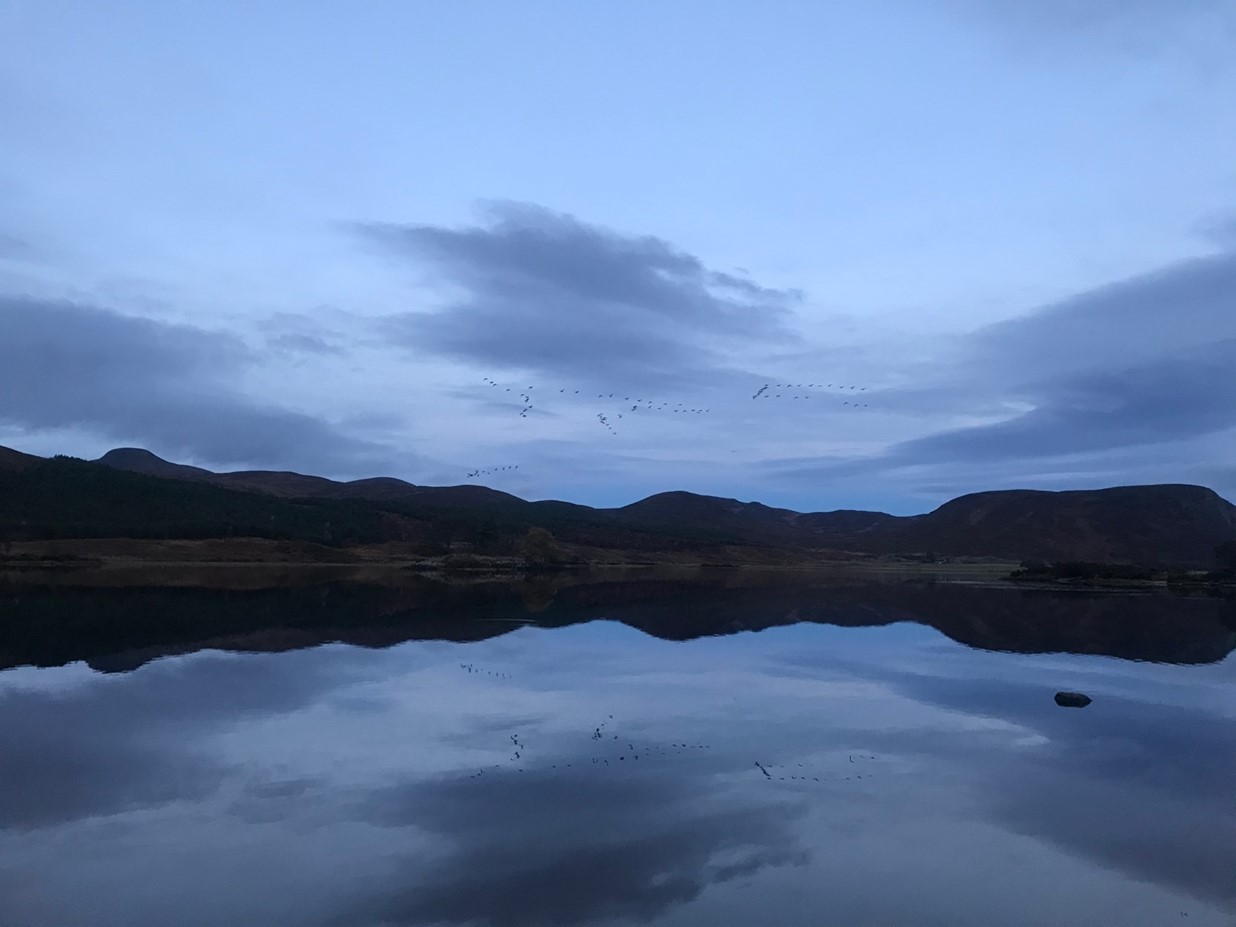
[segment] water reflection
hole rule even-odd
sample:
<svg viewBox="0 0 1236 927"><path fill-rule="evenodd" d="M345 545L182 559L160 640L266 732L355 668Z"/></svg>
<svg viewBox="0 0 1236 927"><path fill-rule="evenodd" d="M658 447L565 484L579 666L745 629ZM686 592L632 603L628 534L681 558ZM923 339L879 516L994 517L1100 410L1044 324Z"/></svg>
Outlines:
<svg viewBox="0 0 1236 927"><path fill-rule="evenodd" d="M606 617L665 640L683 640L810 622L849 627L878 626L907 621L925 625L966 646L1021 653L1049 652L1086 653L1171 663L1216 663L1236 648L1236 599L1162 594L1131 595L1002 588L959 584L739 572L731 575L650 575L637 579L572 573L517 582L473 580L454 584L390 571L360 583L288 583L262 588L165 587L169 577L158 573L147 578L153 585L108 589L70 584L90 581L71 572L58 578L67 585L31 587L0 584L0 667L28 664L52 666L83 659L102 671L123 672L160 656L212 648L275 652L336 640L378 648L409 640L479 641L505 634L527 623L559 628Z"/></svg>
<svg viewBox="0 0 1236 927"><path fill-rule="evenodd" d="M964 648L921 623L893 623L873 605L860 629L805 622L748 633L666 642L614 621L491 630L475 642L411 641L376 650L337 645L259 654L201 652L154 660L122 674L99 674L80 664L0 673L0 922L27 925L455 925L786 924L1232 924L1236 917L1236 810L1230 776L1236 764L1236 659L1198 666L1155 665L1082 655L993 653ZM1086 711L1062 711L1051 698L1062 687L1094 696ZM620 607L672 615L684 605L647 602ZM695 627L706 615L674 619Z"/></svg>
<svg viewBox="0 0 1236 927"><path fill-rule="evenodd" d="M1043 745L981 783L993 812L1012 830L1048 840L1072 853L1094 859L1144 879L1230 906L1236 899L1236 814L1231 813L1236 792L1231 773L1236 767L1236 741L1229 703L1228 714L1197 704L1188 707L1148 703L1140 686L1135 695L1117 690L1103 697L1096 720L1082 720L1067 712L1041 712L1042 688L1031 683L949 680L916 675L898 682L914 697L953 709L988 712L1043 737ZM997 785L1015 778L1020 787L1011 790Z"/></svg>
<svg viewBox="0 0 1236 927"><path fill-rule="evenodd" d="M256 718L291 712L311 703L347 679L348 654L308 651L291 660L268 662L237 660L218 654L201 654L191 661L167 662L122 680L65 672L62 679L35 677L38 687L21 685L24 674L15 675L15 683L0 689L0 719L5 741L0 761L0 826L24 830L212 795L234 770L210 752L193 749L202 734Z"/></svg>
<svg viewBox="0 0 1236 927"><path fill-rule="evenodd" d="M465 779L408 782L379 791L361 809L365 818L386 827L413 828L430 834L441 852L428 868L420 855L410 855L402 864L405 871L389 895L362 902L334 923L454 924L483 923L527 927L539 924L585 924L617 917L645 922L698 897L706 886L752 876L766 867L800 864L808 859L793 825L800 814L792 802L779 802L739 789L723 790L708 786L708 774L689 776L681 769L656 769L646 762L639 773L582 772L573 776L533 765L526 775L495 775L481 787Z"/></svg>

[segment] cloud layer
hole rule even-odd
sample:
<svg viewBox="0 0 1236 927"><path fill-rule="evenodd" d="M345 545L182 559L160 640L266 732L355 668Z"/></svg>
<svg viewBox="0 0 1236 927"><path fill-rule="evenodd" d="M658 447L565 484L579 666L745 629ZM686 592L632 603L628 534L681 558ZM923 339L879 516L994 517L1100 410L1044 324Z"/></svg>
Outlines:
<svg viewBox="0 0 1236 927"><path fill-rule="evenodd" d="M422 271L453 294L441 309L405 313L388 321L390 337L403 346L493 368L515 368L571 378L673 382L718 363L718 351L742 342L792 340L787 324L799 293L762 286L744 277L707 268L701 260L654 236L628 236L535 206L505 203L486 208L481 225L460 229L423 225L367 224L360 229L367 239Z"/></svg>
<svg viewBox="0 0 1236 927"><path fill-rule="evenodd" d="M346 435L326 421L245 396L236 384L261 359L236 335L126 315L93 305L0 295L0 323L6 336L0 340L0 420L28 431L80 427L121 443L141 443L161 453L225 465L304 466L310 463L329 470L381 465L385 451L379 445Z"/></svg>
<svg viewBox="0 0 1236 927"><path fill-rule="evenodd" d="M361 238L429 287L437 307L374 318L353 310L281 311L214 330L125 314L98 304L0 295L0 422L27 434L79 430L113 443L147 445L158 454L219 467L255 466L357 476L392 472L422 482L461 482L477 463L452 466L448 457L474 454L487 463L525 463L507 488L524 495L620 505L651 492L678 488L771 501L801 509L875 505L908 513L962 492L1019 485L1058 488L1134 482L1201 482L1231 496L1236 442L1236 250L1220 251L1076 294L965 335L888 339L852 318L845 345L800 337L794 326L814 308L801 295L718 270L658 237L622 234L535 206L505 203L489 207L475 227L369 224L358 227ZM803 401L750 402L758 383L812 381L866 383L861 414L828 387ZM412 425L443 462L406 452ZM537 385L535 408L526 416L514 377ZM275 403L276 391L308 409L333 409L335 420ZM620 436L599 431L597 412L620 424ZM479 382L481 369L506 378L500 390ZM588 480L621 493L591 499ZM674 416L677 408L709 410L707 415Z"/></svg>
<svg viewBox="0 0 1236 927"><path fill-rule="evenodd" d="M1085 292L966 336L953 363L935 370L935 378L985 412L998 405L1022 410L983 424L942 430L896 443L872 458L830 462L801 470L811 474L868 474L923 467L964 472L967 468L1002 465L1002 473L1021 472L1057 459L1090 455L1093 464L1102 456L1139 449L1163 462L1162 446L1177 446L1176 460L1183 479L1187 442L1229 434L1236 426L1236 379L1229 374L1236 362L1236 251L1179 263L1135 278ZM917 392L940 398L940 388L929 382L894 400L912 404Z"/></svg>

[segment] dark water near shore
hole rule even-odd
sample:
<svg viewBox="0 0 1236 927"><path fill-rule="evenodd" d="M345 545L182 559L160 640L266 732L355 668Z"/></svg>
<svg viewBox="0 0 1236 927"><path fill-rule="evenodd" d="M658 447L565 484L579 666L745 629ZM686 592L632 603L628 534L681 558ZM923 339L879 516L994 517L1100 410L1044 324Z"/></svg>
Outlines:
<svg viewBox="0 0 1236 927"><path fill-rule="evenodd" d="M729 588L677 582L475 589L313 587L250 591L7 589L0 602L0 739L0 925L511 925L1086 925L1236 925L1236 629L1231 602L1155 596L1047 596L1007 590L890 584L788 589L774 582ZM1095 701L1083 710L1056 707L1057 689L1086 691Z"/></svg>

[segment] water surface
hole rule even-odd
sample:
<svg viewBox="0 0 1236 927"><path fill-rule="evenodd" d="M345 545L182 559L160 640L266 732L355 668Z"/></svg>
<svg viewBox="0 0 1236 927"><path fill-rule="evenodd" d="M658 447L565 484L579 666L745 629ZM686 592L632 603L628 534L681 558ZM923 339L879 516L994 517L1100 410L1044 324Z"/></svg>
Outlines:
<svg viewBox="0 0 1236 927"><path fill-rule="evenodd" d="M924 619L932 590L913 592L918 611L887 591L870 590L859 627L786 617L772 589L748 598L745 610L759 631L734 631L736 590L711 598L681 590L606 607L599 600L554 611L545 601L487 610L481 622L442 613L430 632L401 623L404 633L463 639L390 641L345 622L376 648L289 638L296 615L283 614L280 632L248 630L258 654L151 644L148 632L125 657L65 665L0 672L0 924L41 925L573 925L1204 924L1236 924L1236 707L1228 603L1028 597L1021 593L936 591L941 601L1024 626L1033 625L1034 610L1096 624L1096 611L1126 609L1125 643L1158 639L1177 612L1182 640L1162 642L1169 664L1090 654L997 652L964 646ZM1230 633L1210 663L1198 658L1198 608ZM814 590L805 600L852 617L863 595ZM614 619L712 631L667 641ZM1086 691L1095 701L1083 711L1054 705L1057 689ZM548 614L554 627L512 623ZM370 616L390 633L390 612ZM237 611L234 593L213 606Z"/></svg>

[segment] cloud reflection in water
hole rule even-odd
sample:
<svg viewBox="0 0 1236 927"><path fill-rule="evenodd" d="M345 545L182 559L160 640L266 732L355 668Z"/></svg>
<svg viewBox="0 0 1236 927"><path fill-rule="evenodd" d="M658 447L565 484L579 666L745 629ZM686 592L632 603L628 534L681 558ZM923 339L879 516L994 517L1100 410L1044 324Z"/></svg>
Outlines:
<svg viewBox="0 0 1236 927"><path fill-rule="evenodd" d="M1233 661L1202 667L1167 667L1069 655L1025 656L970 651L914 624L852 630L811 624L683 643L661 642L607 621L554 630L526 629L480 643L413 642L377 652L339 646L265 655L197 654L154 662L131 673L100 678L69 668L0 674L0 725L11 737L0 760L0 922L104 926L130 923L388 925L508 925L820 923L1097 923L1114 911L1125 925L1154 924L1188 913L1189 923L1224 925L1236 914L1229 835L1235 825L1225 773L1236 761L1230 710L1222 708ZM1063 712L1050 699L1057 684L1085 689L1096 699L1084 712Z"/></svg>

